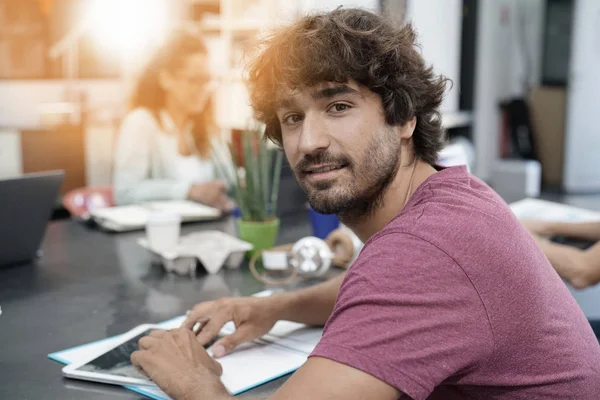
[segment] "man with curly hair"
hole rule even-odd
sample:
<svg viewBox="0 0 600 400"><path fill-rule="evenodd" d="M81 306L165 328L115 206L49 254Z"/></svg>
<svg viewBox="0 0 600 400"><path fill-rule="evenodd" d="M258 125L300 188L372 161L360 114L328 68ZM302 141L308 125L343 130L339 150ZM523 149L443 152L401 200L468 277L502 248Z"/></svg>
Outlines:
<svg viewBox="0 0 600 400"><path fill-rule="evenodd" d="M341 9L305 17L267 39L262 50L250 66L249 85L252 103L258 118L267 125L266 136L282 147L313 208L322 213L334 213L366 243L361 254L344 276L308 289L261 298L224 299L197 305L179 330L155 333L140 340L140 349L131 359L174 399L230 399L219 379L220 365L202 348L228 320L235 322L237 332L216 342L211 349L217 358L233 350L237 344L260 337L271 329L277 320L289 320L314 325L325 325L323 337L305 364L273 395L272 399L550 399L597 399L600 393L600 348L585 317L533 239L498 196L481 181L469 175L464 167L441 168L435 164L443 139L439 110L447 81L426 66L416 46L415 33L410 26L399 27L377 15L357 9ZM199 321L208 321L197 337L190 330Z"/></svg>

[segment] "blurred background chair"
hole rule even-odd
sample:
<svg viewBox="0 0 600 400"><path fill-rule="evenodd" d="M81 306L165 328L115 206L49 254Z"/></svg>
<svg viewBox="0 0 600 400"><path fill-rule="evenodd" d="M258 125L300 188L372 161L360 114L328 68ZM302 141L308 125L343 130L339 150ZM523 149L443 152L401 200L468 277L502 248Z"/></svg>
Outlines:
<svg viewBox="0 0 600 400"><path fill-rule="evenodd" d="M72 217L78 219L86 221L90 219L90 211L94 209L116 206L113 197L113 190L112 186L99 186L95 187L86 187L68 191L63 198L63 207L68 210Z"/></svg>

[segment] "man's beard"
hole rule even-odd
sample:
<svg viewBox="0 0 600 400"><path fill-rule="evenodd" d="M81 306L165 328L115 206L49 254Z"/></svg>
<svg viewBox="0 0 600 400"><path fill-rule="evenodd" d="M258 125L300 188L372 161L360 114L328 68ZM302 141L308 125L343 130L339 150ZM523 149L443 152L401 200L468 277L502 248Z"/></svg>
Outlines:
<svg viewBox="0 0 600 400"><path fill-rule="evenodd" d="M307 156L297 164L294 171L299 184L307 194L310 206L316 211L323 214L336 214L343 220L362 218L370 215L382 206L383 198L389 186L397 173L400 163L400 139L391 128L375 136L366 150L362 159L362 165L344 156L334 156L328 153L319 153L315 155ZM301 179L306 176L303 170L310 166L329 163L341 165L345 165L347 171L351 175L347 182L340 182L336 180L308 184Z"/></svg>

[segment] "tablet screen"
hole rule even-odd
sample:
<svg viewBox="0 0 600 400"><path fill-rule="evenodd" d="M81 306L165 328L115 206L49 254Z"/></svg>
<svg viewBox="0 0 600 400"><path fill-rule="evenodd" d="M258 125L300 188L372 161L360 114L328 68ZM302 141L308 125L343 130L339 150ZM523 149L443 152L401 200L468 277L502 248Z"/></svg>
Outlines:
<svg viewBox="0 0 600 400"><path fill-rule="evenodd" d="M77 370L82 371L107 374L146 380L151 380L146 376L137 368L131 364L130 359L131 354L138 349L138 341L144 336L148 335L152 329L145 331L123 343L117 347L105 353L77 369Z"/></svg>

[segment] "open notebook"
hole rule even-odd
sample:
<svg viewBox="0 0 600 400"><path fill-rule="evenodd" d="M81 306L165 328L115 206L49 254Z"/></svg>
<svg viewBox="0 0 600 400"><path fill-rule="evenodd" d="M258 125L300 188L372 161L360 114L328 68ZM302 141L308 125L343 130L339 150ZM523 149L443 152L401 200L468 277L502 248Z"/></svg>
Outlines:
<svg viewBox="0 0 600 400"><path fill-rule="evenodd" d="M322 328L314 328L287 321L279 321L269 333L259 340L240 346L236 351L218 360L223 366L222 382L231 394L236 395L260 385L295 371L304 363L322 336ZM49 354L49 358L58 362L65 364L81 361L110 348L118 337L117 336L65 350ZM157 386L124 386L128 389L154 399L169 399ZM171 329L179 327L186 317L181 316L158 324L167 329ZM233 323L228 323L223 328L220 334L228 334L234 331Z"/></svg>
<svg viewBox="0 0 600 400"><path fill-rule="evenodd" d="M136 230L144 228L149 214L156 211L173 213L181 216L183 222L187 222L218 219L222 215L219 210L211 207L190 201L182 200L164 201L149 202L136 205L131 205L96 209L90 211L90 217L100 226L108 230L118 232Z"/></svg>

